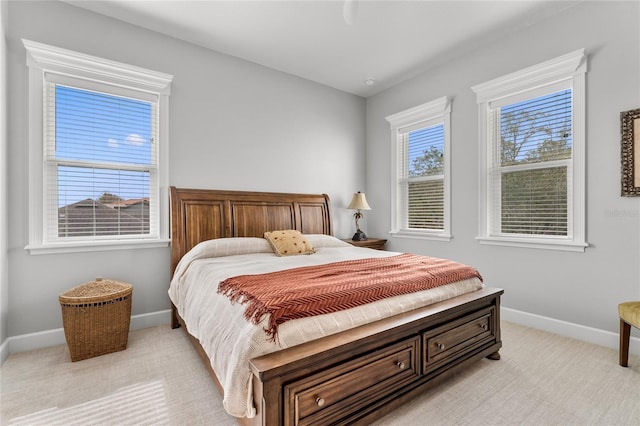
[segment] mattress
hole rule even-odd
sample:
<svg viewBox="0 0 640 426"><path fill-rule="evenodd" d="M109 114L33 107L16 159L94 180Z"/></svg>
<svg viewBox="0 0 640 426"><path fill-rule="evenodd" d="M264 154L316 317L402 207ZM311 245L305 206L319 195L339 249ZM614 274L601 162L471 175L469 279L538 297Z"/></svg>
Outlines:
<svg viewBox="0 0 640 426"><path fill-rule="evenodd" d="M255 410L252 398L252 383L249 363L250 359L414 309L483 288L482 280L476 278L464 280L427 290L386 299L338 312L293 320L279 325L278 342L272 342L264 330L267 319L255 326L244 318L244 306L238 303L231 303L228 297L217 293L218 284L227 278L245 274L258 274L299 267L310 266L346 260L393 256L399 253L354 247L336 238L325 235L305 235L315 249L315 254L281 257L275 256L268 242L261 238L224 238L202 242L187 253L177 266L169 291L169 296L186 325L190 334L197 338L209 358L211 366L224 390L223 406L230 415L238 417L255 417Z"/></svg>

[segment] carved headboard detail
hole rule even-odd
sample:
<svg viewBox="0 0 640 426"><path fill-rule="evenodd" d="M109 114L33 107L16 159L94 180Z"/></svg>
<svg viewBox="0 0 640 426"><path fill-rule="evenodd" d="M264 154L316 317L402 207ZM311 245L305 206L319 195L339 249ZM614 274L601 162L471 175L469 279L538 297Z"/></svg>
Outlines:
<svg viewBox="0 0 640 426"><path fill-rule="evenodd" d="M331 210L329 197L325 194L299 194L176 188L172 186L170 190L171 222L171 270L172 274L183 255L200 242L211 239L230 237L263 237L264 232L282 229L296 229L303 233L332 235Z"/></svg>

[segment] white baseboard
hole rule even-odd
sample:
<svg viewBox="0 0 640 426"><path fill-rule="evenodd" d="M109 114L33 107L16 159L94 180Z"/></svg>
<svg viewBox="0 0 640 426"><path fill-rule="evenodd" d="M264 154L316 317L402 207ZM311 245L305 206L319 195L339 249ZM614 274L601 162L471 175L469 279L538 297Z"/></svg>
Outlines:
<svg viewBox="0 0 640 426"><path fill-rule="evenodd" d="M3 363L8 356L13 353L28 351L58 345L66 344L66 341L63 328L56 329L16 336L7 338L0 346L0 364ZM164 310L156 312L131 316L130 330L136 330L170 323L171 317L171 310Z"/></svg>
<svg viewBox="0 0 640 426"><path fill-rule="evenodd" d="M617 350L619 350L619 334L564 321L503 307L501 307L501 319L529 327L551 332L560 335L592 343ZM640 355L640 339L635 337L631 337L629 351L633 354Z"/></svg>
<svg viewBox="0 0 640 426"><path fill-rule="evenodd" d="M526 326L585 341L618 350L619 346L619 334L580 325L504 307L501 307L501 319ZM23 352L66 343L63 328L10 337L5 340L0 346L0 365L12 353ZM136 330L170 323L171 310L165 310L152 313L132 316L130 330ZM640 338L630 337L630 353L640 355Z"/></svg>

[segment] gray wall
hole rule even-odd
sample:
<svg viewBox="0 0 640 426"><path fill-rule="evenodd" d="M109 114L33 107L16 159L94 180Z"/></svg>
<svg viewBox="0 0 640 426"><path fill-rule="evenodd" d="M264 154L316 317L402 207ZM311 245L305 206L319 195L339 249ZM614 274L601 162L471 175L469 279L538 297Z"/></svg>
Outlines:
<svg viewBox="0 0 640 426"><path fill-rule="evenodd" d="M364 188L365 164L360 160L365 150L365 101L358 97L133 26L62 3L48 2L9 2L8 57L9 78L8 103L9 116L8 173L11 185L8 191L8 218L10 227L8 241L9 289L8 337L63 327L57 296L65 290L99 276L120 279L134 284L133 315L168 310L169 248L46 255L30 255L24 248L28 242L28 136L27 107L28 79L23 38L174 75L170 105L170 184L174 186L286 192L327 192L333 201L334 234L346 237L353 232L350 212L345 209L354 191Z"/></svg>
<svg viewBox="0 0 640 426"><path fill-rule="evenodd" d="M4 342L8 336L8 327L7 323L8 309L8 266L7 243L7 215L8 211L7 192L7 125L6 92L7 86L6 67L7 58L6 49L5 32L7 25L7 2L0 2L0 113L0 345Z"/></svg>
<svg viewBox="0 0 640 426"><path fill-rule="evenodd" d="M456 259L478 267L488 285L504 288L503 307L616 333L618 326L617 303L627 300L640 300L640 198L620 197L620 112L640 107L640 2L583 2L539 24L524 28L487 46L469 52L440 67L432 69L367 100L367 197L372 206L388 206L390 199L390 135L385 116L446 95L453 97L452 110L452 230L454 237L451 242L434 242L393 238L388 245L390 249ZM591 246L583 253L577 253L480 245L475 239L478 232L478 127L475 94L469 87L576 50L584 47L589 56L586 80L587 98L587 218L587 239ZM386 237L390 224L390 209L377 209L368 214L368 235Z"/></svg>

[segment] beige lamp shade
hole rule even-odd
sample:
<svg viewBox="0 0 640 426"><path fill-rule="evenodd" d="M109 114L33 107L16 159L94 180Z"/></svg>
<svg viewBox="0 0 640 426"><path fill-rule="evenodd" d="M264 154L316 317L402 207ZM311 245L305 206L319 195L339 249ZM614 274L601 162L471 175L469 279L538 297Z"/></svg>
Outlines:
<svg viewBox="0 0 640 426"><path fill-rule="evenodd" d="M351 202L347 208L349 209L358 210L371 210L371 209L366 200L365 194L361 192L358 191L357 193L354 193L353 197L351 201Z"/></svg>

